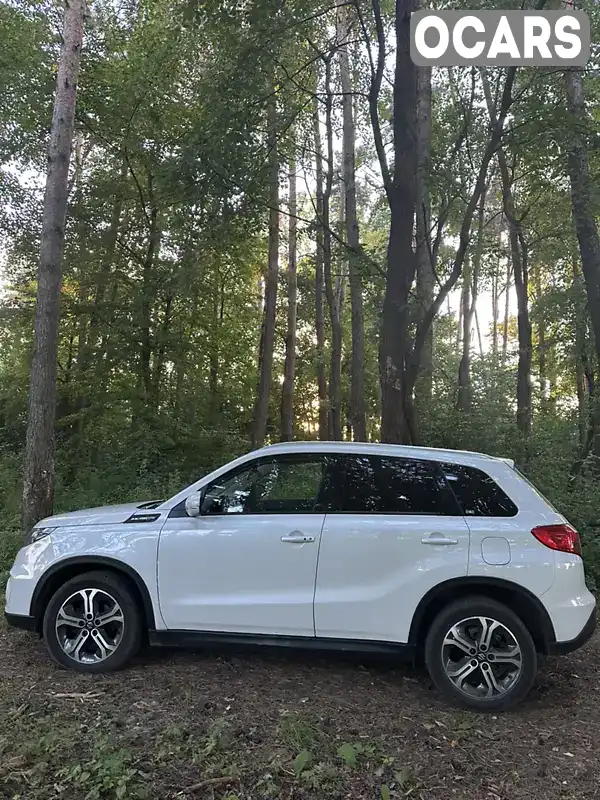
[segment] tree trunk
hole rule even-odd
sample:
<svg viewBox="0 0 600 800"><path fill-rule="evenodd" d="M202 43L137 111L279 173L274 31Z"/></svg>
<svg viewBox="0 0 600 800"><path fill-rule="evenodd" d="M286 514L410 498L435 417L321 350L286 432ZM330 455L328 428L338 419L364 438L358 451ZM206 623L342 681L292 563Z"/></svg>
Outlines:
<svg viewBox="0 0 600 800"><path fill-rule="evenodd" d="M460 304L459 322L460 340L459 344L462 353L459 365L458 378L457 409L461 411L468 411L470 407L470 361L471 339L471 288L470 259L466 258L464 268Z"/></svg>
<svg viewBox="0 0 600 800"><path fill-rule="evenodd" d="M316 356L317 382L319 409L318 414L318 435L320 440L326 440L328 436L328 412L327 389L325 362L325 334L324 301L324 233L322 225L323 213L323 166L318 99L315 98L313 115L315 154L316 188L316 209L317 223L316 227L315 274L315 308Z"/></svg>
<svg viewBox="0 0 600 800"><path fill-rule="evenodd" d="M282 395L281 428L281 441L289 441L293 439L295 365L296 355L297 296L297 204L296 171L295 160L292 156L290 160L289 177L289 225L287 282L288 296L287 330L286 337L286 349Z"/></svg>
<svg viewBox="0 0 600 800"><path fill-rule="evenodd" d="M43 209L41 244L37 278L37 298L34 337L34 348L31 365L24 475L22 522L24 530L28 531L39 519L52 514L55 466L54 462L55 448L54 427L56 399L56 381L60 301L70 158L73 136L77 87L86 8L85 0L70 0L65 7L61 53L59 62L48 157L48 167Z"/></svg>
<svg viewBox="0 0 600 800"><path fill-rule="evenodd" d="M326 113L326 130L327 148L326 152L327 168L323 198L322 224L323 228L323 255L325 292L330 315L331 331L331 351L329 397L329 422L330 438L336 441L342 440L341 399L341 380L342 334L340 309L334 289L332 270L332 255L330 221L330 202L332 193L334 169L333 132L331 81L331 62L327 59L325 71Z"/></svg>
<svg viewBox="0 0 600 800"><path fill-rule="evenodd" d="M416 111L417 93L416 68L410 57L410 15L418 6L417 0L397 0L395 20L396 42L396 58L393 97L394 172L388 194L391 214L391 222L388 246L386 284L379 354L382 403L381 442L412 443L416 437L414 422L412 390L407 371L410 344L409 340L408 309L409 296L416 269L416 259L413 247L413 225L416 201L417 146L416 141Z"/></svg>
<svg viewBox="0 0 600 800"><path fill-rule="evenodd" d="M509 172L504 151L501 147L498 152L498 159L502 182L504 209L509 228L510 251L517 298L517 319L519 351L517 373L517 425L522 434L526 437L530 436L532 424L532 395L531 378L532 356L532 330L529 314L527 252L525 248L520 223L516 216Z"/></svg>
<svg viewBox="0 0 600 800"><path fill-rule="evenodd" d="M151 363L155 346L153 339L152 322L152 310L156 297L157 282L155 275L155 263L160 251L161 232L159 224L159 215L154 192L154 175L148 174L148 197L150 209L149 220L148 245L146 256L143 263L143 279L141 295L141 312L140 329L141 339L139 361L139 386L138 407L134 415L132 427L135 431L138 424L142 419L147 422L149 418L149 414L156 410L156 398L153 391L152 370Z"/></svg>
<svg viewBox="0 0 600 800"><path fill-rule="evenodd" d="M588 148L585 136L587 121L582 72L576 68L566 71L566 82L568 109L572 122L571 141L568 156L568 164L571 189L572 214L580 251L582 272L584 277L596 358L596 369L600 363L600 238L596 220L595 189L590 170ZM590 393L590 410L592 433L589 447L594 449L596 455L600 455L600 411L597 398Z"/></svg>
<svg viewBox="0 0 600 800"><path fill-rule="evenodd" d="M463 280L463 296L462 300L463 322L462 356L459 368L458 386L457 409L464 412L470 411L472 404L471 371L471 349L473 318L475 314L478 290L478 285L483 249L486 192L483 192L480 199L478 214L477 237L475 252L473 258L472 270L467 270L467 260L465 260L465 268Z"/></svg>
<svg viewBox="0 0 600 800"><path fill-rule="evenodd" d="M507 257L505 282L504 293L504 310L502 334L502 367L506 366L508 351L508 336L509 318L510 304L511 274L511 262L509 257Z"/></svg>
<svg viewBox="0 0 600 800"><path fill-rule="evenodd" d="M532 423L532 398L531 375L533 346L532 341L532 329L529 315L527 254L520 221L516 217L511 179L504 149L499 145L497 155L501 179L503 207L509 230L510 254L517 298L519 351L517 377L517 425L522 434L526 437L530 436ZM485 69L481 71L482 82L490 119L494 125L497 121L497 115ZM508 308L508 281L507 288L505 322L505 342L507 338Z"/></svg>
<svg viewBox="0 0 600 800"><path fill-rule="evenodd" d="M265 296L259 359L259 377L252 432L252 443L255 448L263 447L266 436L268 419L274 345L278 276L279 224L279 165L277 143L277 112L275 95L272 95L268 108L269 187L269 218L268 261L265 285Z"/></svg>
<svg viewBox="0 0 600 800"><path fill-rule="evenodd" d="M220 360L220 339L223 305L223 294L219 272L215 269L215 280L213 288L212 309L212 321L210 333L209 382L209 418L211 427L217 428L220 407L219 386Z"/></svg>
<svg viewBox="0 0 600 800"><path fill-rule="evenodd" d="M364 321L362 281L359 259L359 249L360 245L355 180L355 125L353 111L353 94L348 47L349 33L349 6L342 0L338 0L338 35L340 76L342 95L343 127L343 161L342 165L343 185L342 199L345 212L346 235L349 252L349 271L351 314L351 336L352 340L349 418L355 441L367 441L365 401L364 370Z"/></svg>
<svg viewBox="0 0 600 800"><path fill-rule="evenodd" d="M537 342L538 364L539 382L540 404L542 411L548 412L550 404L548 369L545 316L540 309L543 297L540 263L537 263L533 272L535 291L535 301L537 308Z"/></svg>
<svg viewBox="0 0 600 800"><path fill-rule="evenodd" d="M493 272L492 279L492 352L494 359L494 366L498 355L498 336L499 314L499 304L500 292L499 288L500 284L500 258L498 257L496 261L496 268Z"/></svg>
<svg viewBox="0 0 600 800"><path fill-rule="evenodd" d="M153 376L152 381L153 385L152 406L155 411L159 410L161 399L161 392L163 389L163 378L167 349L167 344L170 334L171 321L172 317L173 296L169 291L164 300L164 305L162 317L162 323L159 330L155 350L155 357L153 365Z"/></svg>
<svg viewBox="0 0 600 800"><path fill-rule="evenodd" d="M588 412L589 408L586 399L586 381L584 365L586 358L586 338L586 321L580 312L579 305L575 305L575 350L574 354L577 396L578 402L578 422L579 444L582 449L585 445L589 423ZM577 256L573 252L572 265L573 284L575 288L582 279L578 269Z"/></svg>
<svg viewBox="0 0 600 800"><path fill-rule="evenodd" d="M428 184L431 130L431 67L417 67L417 158L416 211L416 267L417 319L422 319L425 311L432 305L434 295L435 277L432 248L430 246L431 211ZM423 347L418 379L415 389L415 405L418 410L432 400L433 384L433 329L430 329Z"/></svg>

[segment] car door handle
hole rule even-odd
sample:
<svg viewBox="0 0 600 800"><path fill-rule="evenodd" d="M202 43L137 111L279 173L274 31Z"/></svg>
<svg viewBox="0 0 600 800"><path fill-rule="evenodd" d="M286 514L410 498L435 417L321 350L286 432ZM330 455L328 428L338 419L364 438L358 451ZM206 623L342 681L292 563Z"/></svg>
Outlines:
<svg viewBox="0 0 600 800"><path fill-rule="evenodd" d="M281 537L281 541L285 543L312 543L315 541L315 537L305 535L301 533L293 533Z"/></svg>
<svg viewBox="0 0 600 800"><path fill-rule="evenodd" d="M421 542L424 544L433 545L458 545L458 539L448 537L443 534L439 533L433 533L429 535L431 536L421 538Z"/></svg>

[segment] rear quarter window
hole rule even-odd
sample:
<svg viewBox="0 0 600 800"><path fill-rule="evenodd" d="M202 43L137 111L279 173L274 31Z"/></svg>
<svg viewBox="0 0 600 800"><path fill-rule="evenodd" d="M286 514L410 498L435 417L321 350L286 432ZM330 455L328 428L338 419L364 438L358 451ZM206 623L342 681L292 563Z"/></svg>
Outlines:
<svg viewBox="0 0 600 800"><path fill-rule="evenodd" d="M441 468L454 494L464 516L479 517L514 517L518 512L518 508L514 503L490 476L482 470L468 466L449 463L441 463Z"/></svg>

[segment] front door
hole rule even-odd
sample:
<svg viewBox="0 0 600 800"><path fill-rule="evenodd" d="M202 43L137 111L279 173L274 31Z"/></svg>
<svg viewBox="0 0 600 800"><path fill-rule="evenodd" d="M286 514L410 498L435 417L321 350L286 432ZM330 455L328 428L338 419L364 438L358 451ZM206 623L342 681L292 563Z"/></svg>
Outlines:
<svg viewBox="0 0 600 800"><path fill-rule="evenodd" d="M324 518L321 501L328 461L323 455L264 456L219 477L205 489L200 517L171 516L161 531L158 559L158 579L161 613L168 629L285 635L314 636L313 606L317 561Z"/></svg>

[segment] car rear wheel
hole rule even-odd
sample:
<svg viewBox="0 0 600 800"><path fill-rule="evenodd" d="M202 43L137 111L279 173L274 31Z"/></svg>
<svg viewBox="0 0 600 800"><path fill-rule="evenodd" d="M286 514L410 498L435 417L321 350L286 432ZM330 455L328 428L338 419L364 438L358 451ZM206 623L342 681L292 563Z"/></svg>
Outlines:
<svg viewBox="0 0 600 800"><path fill-rule="evenodd" d="M435 619L428 632L425 647L425 657L427 668L436 687L455 704L478 711L501 711L510 709L523 700L530 690L536 678L538 666L536 649L530 633L522 621L512 610L500 603L484 597L472 597L459 600L442 611Z"/></svg>
<svg viewBox="0 0 600 800"><path fill-rule="evenodd" d="M61 666L79 671L92 673L114 671L126 665L138 652L141 642L142 620L137 600L127 583L114 573L96 571L80 575L68 581L55 592L48 605L44 616L43 631L47 648L52 658Z"/></svg>

